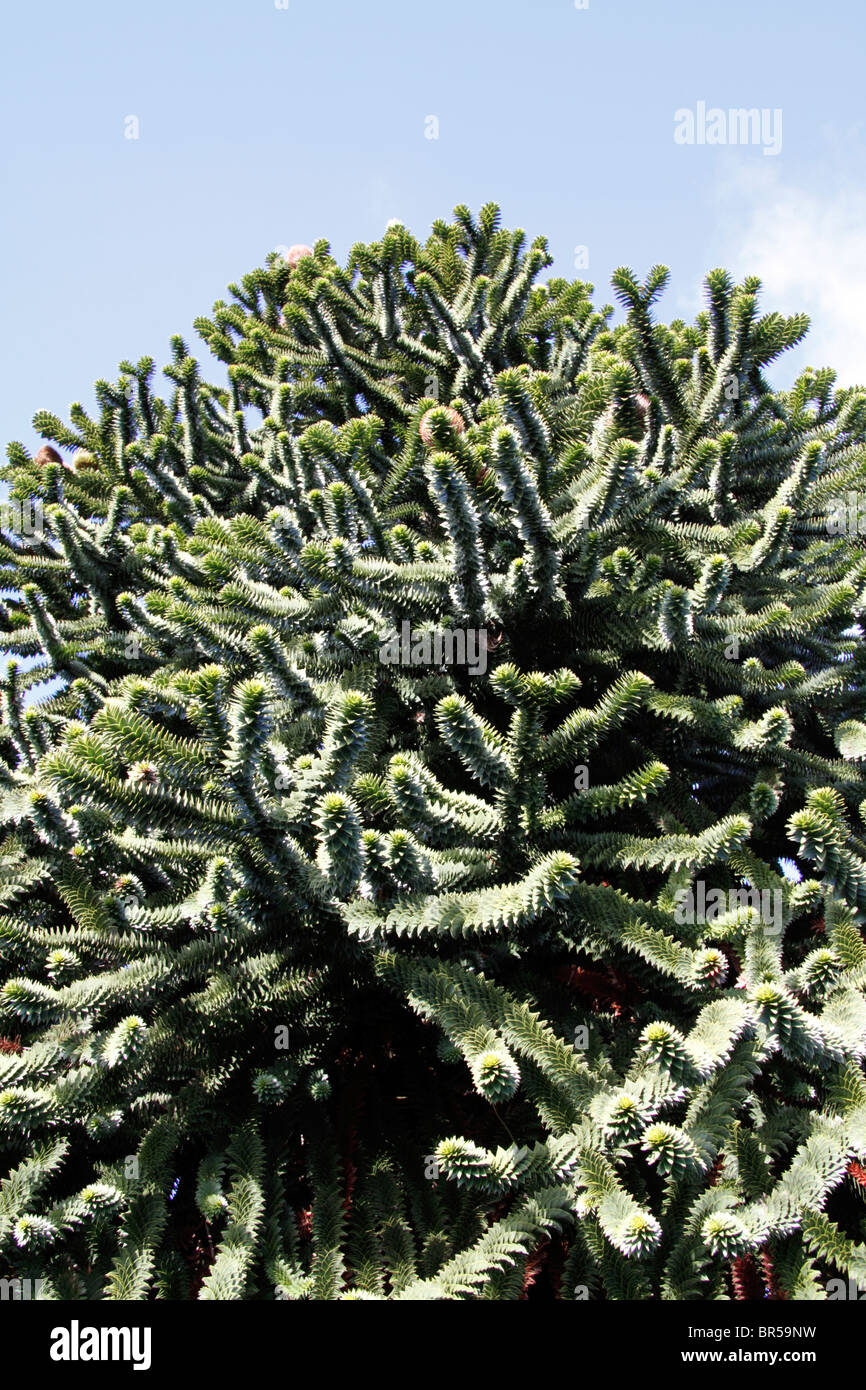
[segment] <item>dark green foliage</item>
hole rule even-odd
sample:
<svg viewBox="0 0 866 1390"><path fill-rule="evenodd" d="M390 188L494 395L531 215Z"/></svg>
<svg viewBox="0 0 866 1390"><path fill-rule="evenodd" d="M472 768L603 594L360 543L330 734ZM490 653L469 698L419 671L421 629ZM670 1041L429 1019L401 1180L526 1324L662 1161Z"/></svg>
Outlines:
<svg viewBox="0 0 866 1390"><path fill-rule="evenodd" d="M0 761L0 1274L45 1279L43 1297L87 1299L717 1299L739 1294L744 1261L759 1255L774 1297L823 1298L829 1276L866 1279L861 1163L866 1160L866 825L863 614L866 551L833 517L866 477L866 395L809 370L786 392L771 389L763 369L806 331L803 317L757 316L757 282L708 276L708 309L693 326L652 317L667 271L614 276L627 321L614 329L583 284L537 277L550 260L544 242L503 230L490 205L476 219L463 207L422 246L399 224L337 266L323 241L293 268L273 255L197 328L228 369L228 387L209 387L179 339L161 400L147 359L98 386L99 415L37 416L36 431L75 456L45 463L13 443L6 473L13 498L42 501L45 534L4 534L3 644L12 657L3 683Z"/></svg>

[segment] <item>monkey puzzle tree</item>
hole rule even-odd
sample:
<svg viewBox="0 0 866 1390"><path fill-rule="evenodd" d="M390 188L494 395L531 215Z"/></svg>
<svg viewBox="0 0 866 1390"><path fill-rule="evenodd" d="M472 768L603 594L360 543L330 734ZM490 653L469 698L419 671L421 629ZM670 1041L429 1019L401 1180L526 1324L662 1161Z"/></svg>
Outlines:
<svg viewBox="0 0 866 1390"><path fill-rule="evenodd" d="M866 1161L864 661L859 622L866 592L866 557L859 536L827 521L866 475L866 396L810 369L787 391L772 390L764 369L807 331L803 316L758 315L758 281L708 275L707 308L692 325L652 317L667 272L614 276L625 323L592 308L589 285L537 277L551 262L544 242L504 230L492 205L475 218L462 206L421 245L398 223L338 267L324 242L267 260L196 326L229 375L227 387L208 386L179 338L160 398L148 359L97 385L98 415L36 416L41 451L9 446L11 496L40 500L45 523L37 534L4 536L2 784L0 1058L0 1262L53 1298L420 1299L825 1297L830 1276L866 1279L861 1162Z"/></svg>

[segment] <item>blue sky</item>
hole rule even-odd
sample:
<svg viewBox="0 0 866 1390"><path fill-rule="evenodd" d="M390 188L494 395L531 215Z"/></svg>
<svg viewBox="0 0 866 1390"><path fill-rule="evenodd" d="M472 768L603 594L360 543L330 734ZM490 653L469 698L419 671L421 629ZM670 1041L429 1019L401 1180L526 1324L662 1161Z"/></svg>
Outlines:
<svg viewBox="0 0 866 1390"><path fill-rule="evenodd" d="M570 0L438 0L435 5L366 0L151 0L146 4L40 2L8 9L5 25L2 257L7 356L0 382L0 434L36 445L29 420L39 406L64 415L71 400L89 402L94 378L115 376L118 360L148 353L164 363L173 331L193 340L192 320L276 246L327 237L340 260L354 241L377 239L389 218L400 217L419 236L458 203L500 202L505 223L548 236L558 274L592 280L598 302L610 302L609 273L623 262L643 273L658 260L672 266L673 280L661 310L668 318L696 311L704 272L717 264L765 277L765 308L810 311L814 326L807 345L775 374L784 385L803 364L834 365L843 382L866 381L863 78L864 9L853 0L702 3L698 0L592 0L581 10ZM676 144L675 112L706 107L781 110L782 149L767 156L760 144ZM578 246L588 248L588 267L574 268ZM138 118L138 139L125 139L129 116ZM438 119L438 139L427 139L431 115Z"/></svg>

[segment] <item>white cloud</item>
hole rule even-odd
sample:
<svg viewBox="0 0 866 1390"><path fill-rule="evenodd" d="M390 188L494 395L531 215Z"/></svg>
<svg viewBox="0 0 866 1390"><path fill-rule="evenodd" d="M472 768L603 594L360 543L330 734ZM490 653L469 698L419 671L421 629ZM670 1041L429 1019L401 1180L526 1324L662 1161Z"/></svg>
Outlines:
<svg viewBox="0 0 866 1390"><path fill-rule="evenodd" d="M740 279L746 274L757 274L764 284L760 302L764 312L775 310L785 313L805 311L812 321L804 346L779 360L789 381L792 364L800 371L805 365L834 367L838 375L838 385L866 384L866 193L852 187L839 186L829 194L787 183L778 170L752 167L718 185L716 203L717 224L712 247L717 260Z"/></svg>

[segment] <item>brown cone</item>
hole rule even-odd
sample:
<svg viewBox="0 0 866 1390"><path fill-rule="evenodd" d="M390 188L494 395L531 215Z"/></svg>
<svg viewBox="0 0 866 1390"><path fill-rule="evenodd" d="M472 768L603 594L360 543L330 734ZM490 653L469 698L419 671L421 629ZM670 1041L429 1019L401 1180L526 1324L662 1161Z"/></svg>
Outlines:
<svg viewBox="0 0 866 1390"><path fill-rule="evenodd" d="M295 268L301 259L314 255L312 248L304 244L295 244L288 249L286 259L291 268Z"/></svg>
<svg viewBox="0 0 866 1390"><path fill-rule="evenodd" d="M50 463L62 463L62 458L58 451L48 445L44 445L38 452L33 461L37 466L44 466Z"/></svg>

